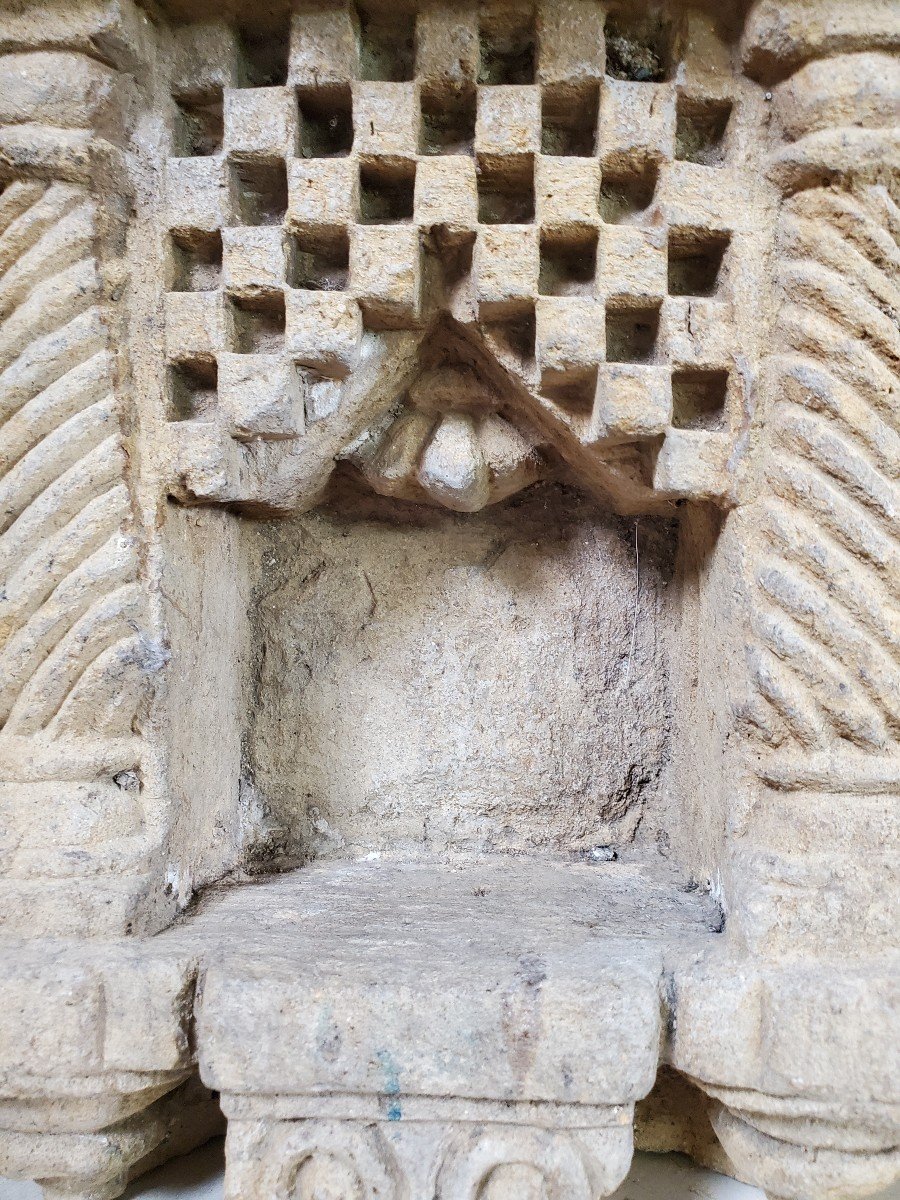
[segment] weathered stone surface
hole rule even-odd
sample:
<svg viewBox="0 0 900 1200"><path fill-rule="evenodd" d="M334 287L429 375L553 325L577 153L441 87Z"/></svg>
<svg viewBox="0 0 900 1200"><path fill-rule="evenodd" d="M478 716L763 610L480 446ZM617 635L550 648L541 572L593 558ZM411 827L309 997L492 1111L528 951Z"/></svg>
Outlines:
<svg viewBox="0 0 900 1200"><path fill-rule="evenodd" d="M228 1093L260 1093L277 1068L282 1092L289 1096L320 1090L367 1095L402 1108L406 1097L538 1102L627 1105L649 1090L656 1069L660 1013L658 984L664 953L675 958L708 940L720 917L710 897L670 891L667 878L640 863L511 862L488 857L477 865L375 862L318 867L257 886L253 907L238 889L210 899L191 924L190 935L221 946L206 976L200 1013L201 1071L211 1086ZM278 1009L292 1012L290 1023L275 1020ZM441 1027L424 1037L423 1019ZM613 897L616 920L607 915ZM317 944L307 945L304 928Z"/></svg>
<svg viewBox="0 0 900 1200"><path fill-rule="evenodd" d="M600 1200L627 1172L632 1143L684 1150L785 1200L850 1200L886 1185L900 1172L898 1021L900 648L897 473L900 400L899 16L893 0L603 4L602 0L302 0L160 0L23 0L0 10L0 1172L42 1181L48 1196L115 1197L133 1174L208 1135L227 1117L229 1200Z"/></svg>

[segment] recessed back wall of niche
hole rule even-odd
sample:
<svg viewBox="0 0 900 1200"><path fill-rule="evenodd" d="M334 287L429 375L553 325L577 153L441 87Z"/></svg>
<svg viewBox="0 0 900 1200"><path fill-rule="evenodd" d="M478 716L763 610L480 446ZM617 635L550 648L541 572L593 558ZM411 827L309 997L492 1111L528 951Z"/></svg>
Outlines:
<svg viewBox="0 0 900 1200"><path fill-rule="evenodd" d="M586 847L631 839L645 805L653 805L667 748L670 711L665 644L674 526L641 521L637 571L634 523L605 514L577 492L559 485L539 485L506 503L469 516L357 494L347 485L335 503L293 521L259 527L257 595L252 614L256 667L247 741L257 799L274 840L319 856L378 850L472 850Z"/></svg>

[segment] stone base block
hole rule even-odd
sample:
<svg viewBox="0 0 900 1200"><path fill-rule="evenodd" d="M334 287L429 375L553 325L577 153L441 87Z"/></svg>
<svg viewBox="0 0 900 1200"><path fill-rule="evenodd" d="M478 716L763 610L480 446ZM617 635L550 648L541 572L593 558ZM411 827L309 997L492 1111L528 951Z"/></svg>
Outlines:
<svg viewBox="0 0 900 1200"><path fill-rule="evenodd" d="M714 941L721 916L706 896L681 892L642 864L497 859L455 866L428 859L414 863L368 862L313 866L254 887L211 894L189 925L158 940L164 945L186 936L204 942L209 959L196 1020L201 1074L206 1084L224 1093L298 1095L347 1092L386 1096L404 1113L406 1097L591 1105L631 1104L651 1090L659 1059L662 978L666 956L690 953Z"/></svg>
<svg viewBox="0 0 900 1200"><path fill-rule="evenodd" d="M162 945L187 937L203 941L209 961L198 1009L197 1035L202 1078L222 1093L228 1127L226 1196L231 1200L331 1197L358 1200L597 1200L617 1188L631 1161L634 1102L651 1090L659 1059L662 1005L660 991L667 958L693 955L715 938L719 917L710 899L669 887L672 881L639 863L607 862L598 865L561 859L551 861L435 862L323 864L249 888L211 894L190 922L160 939Z"/></svg>

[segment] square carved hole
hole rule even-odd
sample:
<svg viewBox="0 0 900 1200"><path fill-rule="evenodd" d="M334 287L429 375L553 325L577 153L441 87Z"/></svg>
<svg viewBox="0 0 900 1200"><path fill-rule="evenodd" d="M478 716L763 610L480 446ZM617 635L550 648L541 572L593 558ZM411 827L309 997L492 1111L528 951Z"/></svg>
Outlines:
<svg viewBox="0 0 900 1200"><path fill-rule="evenodd" d="M284 349L285 329L285 302L282 292L276 292L265 296L252 299L232 299L232 313L234 345L236 353L278 353Z"/></svg>
<svg viewBox="0 0 900 1200"><path fill-rule="evenodd" d="M672 380L673 414L673 426L680 429L701 430L716 430L723 427L728 375L726 370L673 371Z"/></svg>
<svg viewBox="0 0 900 1200"><path fill-rule="evenodd" d="M360 164L360 219L363 224L386 224L406 222L412 220L414 209L415 163L401 165L373 164Z"/></svg>
<svg viewBox="0 0 900 1200"><path fill-rule="evenodd" d="M300 156L308 158L330 158L347 156L352 148L354 136L351 92L349 86L318 89L302 89L298 94L298 102L300 122Z"/></svg>
<svg viewBox="0 0 900 1200"><path fill-rule="evenodd" d="M477 179L478 193L478 220L485 224L533 224L535 213L534 177L533 161L525 160L521 162L510 162L499 165L484 163L479 166Z"/></svg>
<svg viewBox="0 0 900 1200"><path fill-rule="evenodd" d="M601 219L608 224L626 224L638 220L653 201L659 174L655 165L643 164L630 169L604 171L602 175L599 204Z"/></svg>
<svg viewBox="0 0 900 1200"><path fill-rule="evenodd" d="M659 322L659 307L637 306L623 306L606 309L606 358L607 362L647 363L652 360L656 346Z"/></svg>
<svg viewBox="0 0 900 1200"><path fill-rule="evenodd" d="M214 291L220 286L222 266L222 240L220 232L180 231L172 234L172 291L191 292Z"/></svg>
<svg viewBox="0 0 900 1200"><path fill-rule="evenodd" d="M199 98L175 98L175 118L173 134L173 156L178 157L190 157L211 156L221 151L224 133L223 97L221 91Z"/></svg>
<svg viewBox="0 0 900 1200"><path fill-rule="evenodd" d="M677 105L675 158L710 166L721 165L725 157L725 137L733 106L729 100L697 99L679 95Z"/></svg>
<svg viewBox="0 0 900 1200"><path fill-rule="evenodd" d="M360 59L360 72L362 80L405 82L414 79L415 57L415 33L414 18L410 14L396 11L396 7L391 12L389 20L384 18L363 20L361 30Z"/></svg>
<svg viewBox="0 0 900 1200"><path fill-rule="evenodd" d="M606 74L615 79L637 82L660 82L670 77L673 63L673 39L671 26L656 14L638 15L623 12L608 20L606 26Z"/></svg>
<svg viewBox="0 0 900 1200"><path fill-rule="evenodd" d="M548 234L542 235L540 253L539 294L545 296L589 296L593 294L596 270L598 237L595 229L561 236Z"/></svg>
<svg viewBox="0 0 900 1200"><path fill-rule="evenodd" d="M554 376L542 380L541 391L544 396L569 415L577 417L589 417L593 409L597 383L597 368L589 371Z"/></svg>
<svg viewBox="0 0 900 1200"><path fill-rule="evenodd" d="M231 169L232 192L235 212L240 225L277 225L282 222L287 209L288 195L286 166L283 160L267 162L257 161L232 164Z"/></svg>
<svg viewBox="0 0 900 1200"><path fill-rule="evenodd" d="M498 6L494 12L486 7L482 13L479 41L480 52L478 82L487 85L512 85L531 84L535 82L535 40L534 13L529 5L516 9Z"/></svg>
<svg viewBox="0 0 900 1200"><path fill-rule="evenodd" d="M241 44L245 82L249 87L261 87L282 86L287 83L289 58L290 32L286 25L263 32L253 31L242 31Z"/></svg>
<svg viewBox="0 0 900 1200"><path fill-rule="evenodd" d="M494 336L501 345L524 364L533 364L535 359L536 339L536 321L533 309L526 314L523 314L507 321L495 323L490 327Z"/></svg>
<svg viewBox="0 0 900 1200"><path fill-rule="evenodd" d="M462 301L468 290L471 276L476 236L474 231L461 232L437 226L428 232L425 243L427 249L434 254L438 264L447 308L452 312L455 307L454 298L458 297Z"/></svg>
<svg viewBox="0 0 900 1200"><path fill-rule="evenodd" d="M702 230L674 231L670 232L668 252L668 291L670 295L706 297L716 293L721 278L723 259L730 240L726 235Z"/></svg>
<svg viewBox="0 0 900 1200"><path fill-rule="evenodd" d="M592 157L595 150L599 103L599 89L595 84L580 87L564 88L545 87L542 91L542 115L541 152L548 155Z"/></svg>
<svg viewBox="0 0 900 1200"><path fill-rule="evenodd" d="M210 419L216 407L217 391L217 362L211 357L171 364L168 370L168 396L169 404L168 419L172 421L199 419Z"/></svg>
<svg viewBox="0 0 900 1200"><path fill-rule="evenodd" d="M289 284L294 288L311 290L342 291L347 289L349 272L349 241L346 231L338 231L330 236L317 236L301 235L292 239L289 272Z"/></svg>
<svg viewBox="0 0 900 1200"><path fill-rule="evenodd" d="M473 150L476 118L476 100L473 92L436 95L423 94L421 102L422 118L421 148L423 154L446 155L471 154Z"/></svg>

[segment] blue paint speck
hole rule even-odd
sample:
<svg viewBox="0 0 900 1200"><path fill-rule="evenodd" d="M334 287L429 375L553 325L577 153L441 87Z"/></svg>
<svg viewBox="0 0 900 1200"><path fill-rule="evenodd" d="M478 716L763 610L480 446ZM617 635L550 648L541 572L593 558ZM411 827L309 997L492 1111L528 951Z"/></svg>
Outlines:
<svg viewBox="0 0 900 1200"><path fill-rule="evenodd" d="M388 1050L380 1050L376 1056L384 1074L384 1083L383 1090L384 1094L391 1096L398 1095L400 1091L399 1072Z"/></svg>
<svg viewBox="0 0 900 1200"><path fill-rule="evenodd" d="M388 1110L387 1117L388 1121L399 1121L402 1117L402 1111L400 1105L394 1102Z"/></svg>

